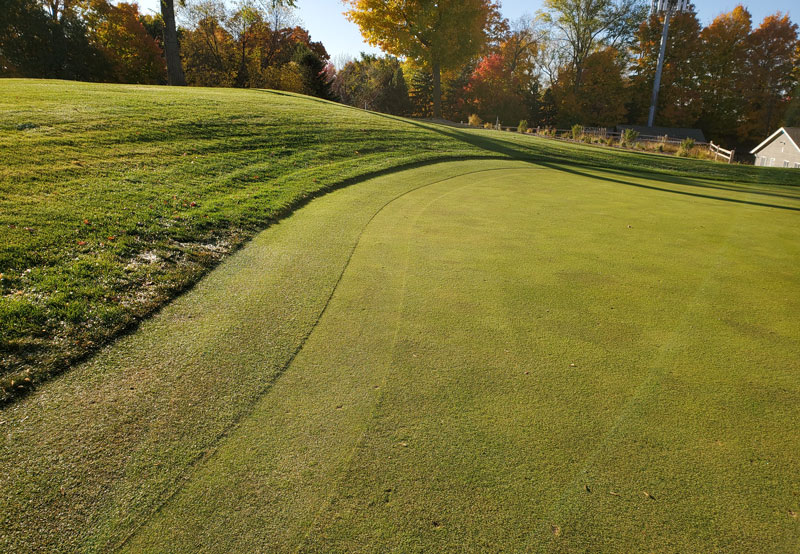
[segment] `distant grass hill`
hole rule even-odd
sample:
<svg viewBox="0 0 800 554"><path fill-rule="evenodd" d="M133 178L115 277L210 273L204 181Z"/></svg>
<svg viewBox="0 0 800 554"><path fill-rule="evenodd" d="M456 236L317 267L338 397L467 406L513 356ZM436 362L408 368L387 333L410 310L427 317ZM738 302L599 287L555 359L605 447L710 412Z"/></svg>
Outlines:
<svg viewBox="0 0 800 554"><path fill-rule="evenodd" d="M71 365L132 326L200 278L226 254L315 195L382 172L447 159L520 159L570 170L593 167L617 170L620 174L650 172L685 180L693 178L741 183L747 189L776 188L797 183L796 172L737 166L567 144L508 133L459 129L368 112L317 99L273 91L126 86L12 79L0 81L0 278L0 405Z"/></svg>

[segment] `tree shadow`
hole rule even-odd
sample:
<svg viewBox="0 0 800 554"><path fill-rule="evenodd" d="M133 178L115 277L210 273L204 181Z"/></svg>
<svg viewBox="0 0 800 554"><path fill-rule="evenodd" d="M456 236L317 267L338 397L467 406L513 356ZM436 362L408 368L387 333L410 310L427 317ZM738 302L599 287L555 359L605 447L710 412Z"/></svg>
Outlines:
<svg viewBox="0 0 800 554"><path fill-rule="evenodd" d="M568 156L548 153L548 155L537 154L522 146L451 127L443 127L432 124L426 124L384 114L376 114L430 130L467 143L476 147L491 151L512 159L533 163L551 169L583 177L597 179L628 186L693 197L716 200L725 202L794 211L800 211L800 207L795 207L687 191L677 190L620 179L607 175L599 175L575 169L576 160ZM646 172L644 176L600 164L582 164L581 167L613 174L630 179L643 178L668 184L716 190L726 190L734 192L784 198L794 200L800 200L799 196L765 191L755 191L745 188L701 183L689 178Z"/></svg>
<svg viewBox="0 0 800 554"><path fill-rule="evenodd" d="M628 186L645 189L681 195L714 200L725 202L800 212L800 207L796 207L741 199L718 196L707 194L664 188L652 185L648 185L614 178L609 176L594 174L546 162L539 162L537 164L553 169L583 177L591 178ZM680 182L676 183L668 179L661 178L660 181L666 183L683 185ZM704 186L698 184L690 183L685 186Z"/></svg>

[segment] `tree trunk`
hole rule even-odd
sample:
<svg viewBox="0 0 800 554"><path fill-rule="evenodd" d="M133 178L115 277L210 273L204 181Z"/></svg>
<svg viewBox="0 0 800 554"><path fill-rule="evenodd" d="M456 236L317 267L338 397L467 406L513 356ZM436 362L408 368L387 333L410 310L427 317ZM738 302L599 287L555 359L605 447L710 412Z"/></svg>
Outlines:
<svg viewBox="0 0 800 554"><path fill-rule="evenodd" d="M441 78L441 68L439 62L434 61L432 65L433 93L433 118L442 118L442 101Z"/></svg>
<svg viewBox="0 0 800 554"><path fill-rule="evenodd" d="M185 86L186 82L181 62L177 37L177 30L175 21L174 0L161 0L161 11L164 22L164 43L168 74L168 84L174 86Z"/></svg>
<svg viewBox="0 0 800 554"><path fill-rule="evenodd" d="M575 72L574 91L576 94L580 91L581 83L582 85L582 80L583 66L576 63Z"/></svg>

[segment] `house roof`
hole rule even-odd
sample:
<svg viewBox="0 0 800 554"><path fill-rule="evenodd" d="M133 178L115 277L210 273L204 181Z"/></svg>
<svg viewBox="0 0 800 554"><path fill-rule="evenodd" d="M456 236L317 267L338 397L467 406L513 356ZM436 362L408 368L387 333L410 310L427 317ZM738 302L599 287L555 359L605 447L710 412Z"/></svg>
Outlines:
<svg viewBox="0 0 800 554"><path fill-rule="evenodd" d="M701 129L685 128L651 127L632 125L618 125L616 130L632 129L640 133L640 135L655 136L662 136L666 135L675 139L681 139L690 138L698 142L706 143L706 139Z"/></svg>
<svg viewBox="0 0 800 554"><path fill-rule="evenodd" d="M755 154L771 142L782 133L786 134L796 149L800 152L800 127L781 127L768 137L751 151L750 154Z"/></svg>

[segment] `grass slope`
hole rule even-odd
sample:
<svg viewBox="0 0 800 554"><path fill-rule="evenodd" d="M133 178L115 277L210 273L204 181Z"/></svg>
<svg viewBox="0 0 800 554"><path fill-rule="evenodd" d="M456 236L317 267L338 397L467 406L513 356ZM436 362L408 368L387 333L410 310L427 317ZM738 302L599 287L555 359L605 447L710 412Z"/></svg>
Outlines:
<svg viewBox="0 0 800 554"><path fill-rule="evenodd" d="M474 161L432 165L381 177L328 194L261 234L185 295L100 355L2 411L0 429L0 551L269 552L697 551L793 552L800 543L798 462L800 385L797 375L800 237L798 199L677 178L676 183L595 170L563 170L524 162Z"/></svg>
<svg viewBox="0 0 800 554"><path fill-rule="evenodd" d="M738 167L565 144L509 134L464 130L373 114L307 97L264 91L102 85L52 81L4 80L0 82L0 275L0 404L70 366L149 314L198 279L228 253L312 196L366 176L435 160L467 158L500 158L535 160L556 167L583 165L623 171L649 171L682 178L699 177L739 183L742 190L753 190L751 183L761 183L758 189L771 194L797 181L791 172L761 168Z"/></svg>

